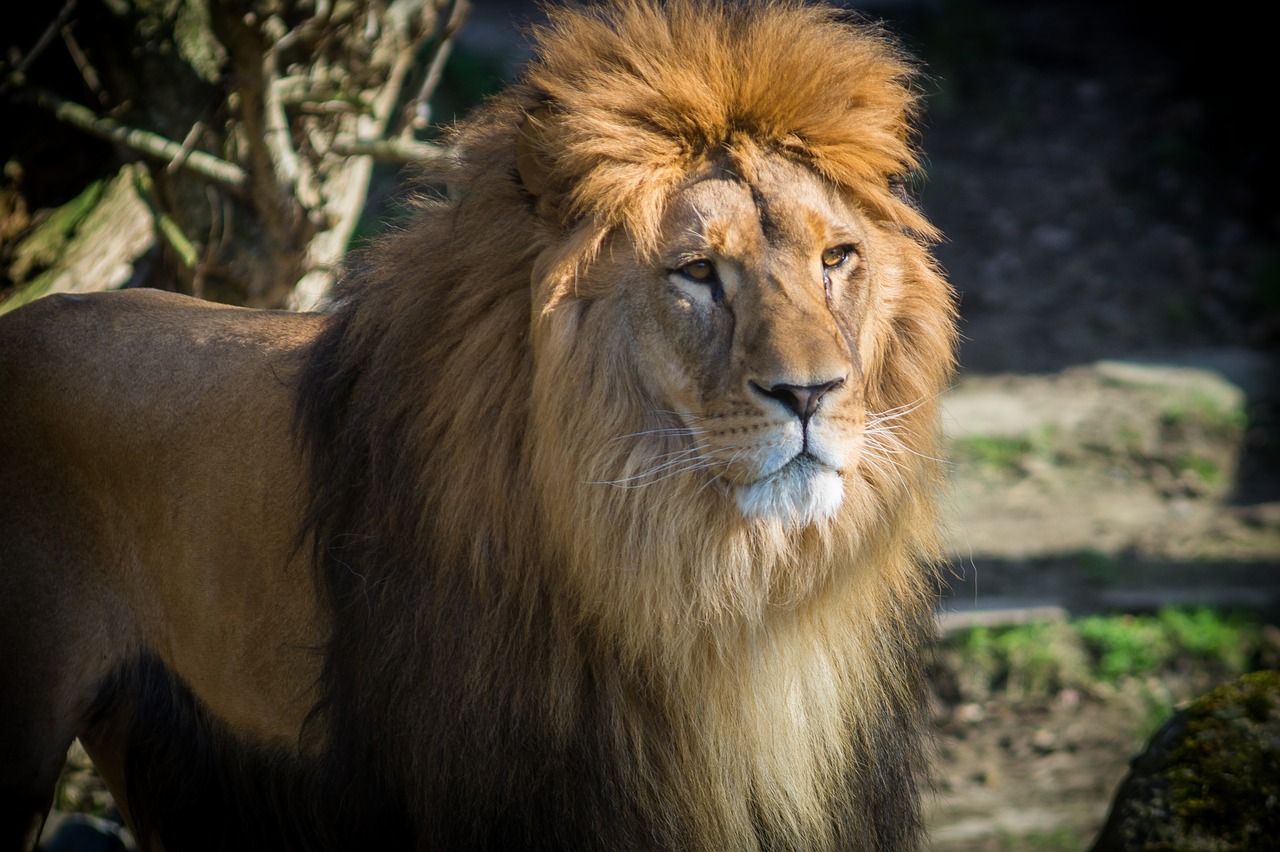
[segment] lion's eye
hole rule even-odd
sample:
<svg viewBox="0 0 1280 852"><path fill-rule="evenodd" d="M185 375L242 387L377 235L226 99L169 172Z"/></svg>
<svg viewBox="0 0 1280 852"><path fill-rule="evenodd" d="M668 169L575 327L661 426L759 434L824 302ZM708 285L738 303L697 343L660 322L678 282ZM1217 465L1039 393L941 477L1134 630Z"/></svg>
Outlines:
<svg viewBox="0 0 1280 852"><path fill-rule="evenodd" d="M836 246L828 248L822 253L821 258L822 265L826 269L832 269L839 266L845 262L853 251L849 246Z"/></svg>
<svg viewBox="0 0 1280 852"><path fill-rule="evenodd" d="M720 302L724 297L723 287L716 269L715 265L711 260L703 258L691 261L676 268L672 271L695 283L704 286L697 289L709 293L713 302Z"/></svg>
<svg viewBox="0 0 1280 852"><path fill-rule="evenodd" d="M696 260L681 267L679 271L686 276L696 281L706 283L715 280L715 268L711 261L707 260Z"/></svg>

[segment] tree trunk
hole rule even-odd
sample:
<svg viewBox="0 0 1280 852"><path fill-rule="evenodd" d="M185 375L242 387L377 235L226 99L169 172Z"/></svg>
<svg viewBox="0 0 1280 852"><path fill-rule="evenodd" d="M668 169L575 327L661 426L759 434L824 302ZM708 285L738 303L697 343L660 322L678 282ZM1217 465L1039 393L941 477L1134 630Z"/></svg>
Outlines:
<svg viewBox="0 0 1280 852"><path fill-rule="evenodd" d="M145 283L216 300L261 307L313 308L328 291L365 202L375 153L400 162L439 155L435 147L415 139L421 108L468 5L463 0L70 0L60 13L50 12L49 35L29 53L66 51L79 70L83 86L45 84L36 65L20 61L7 73L3 90L86 132L113 142L143 163L137 188L153 212L163 243L163 263L153 264Z"/></svg>

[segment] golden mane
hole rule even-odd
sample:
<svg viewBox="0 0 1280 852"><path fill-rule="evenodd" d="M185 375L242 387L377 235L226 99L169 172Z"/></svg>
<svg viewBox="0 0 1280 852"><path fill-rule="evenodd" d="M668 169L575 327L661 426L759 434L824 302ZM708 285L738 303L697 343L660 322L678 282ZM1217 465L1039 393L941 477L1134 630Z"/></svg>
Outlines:
<svg viewBox="0 0 1280 852"><path fill-rule="evenodd" d="M891 191L891 179L904 176L918 165L908 137L916 108L912 65L883 34L865 25L855 26L833 9L788 2L741 4L723 2L655 4L626 2L587 11L554 10L547 25L537 31L537 57L516 97L518 108L531 113L540 103L547 104L556 130L546 141L553 185L566 190L557 205L566 219L593 217L606 226L624 226L646 245L653 245L665 198L702 158L743 140L790 155L856 196L873 216L931 236L933 230L918 212Z"/></svg>

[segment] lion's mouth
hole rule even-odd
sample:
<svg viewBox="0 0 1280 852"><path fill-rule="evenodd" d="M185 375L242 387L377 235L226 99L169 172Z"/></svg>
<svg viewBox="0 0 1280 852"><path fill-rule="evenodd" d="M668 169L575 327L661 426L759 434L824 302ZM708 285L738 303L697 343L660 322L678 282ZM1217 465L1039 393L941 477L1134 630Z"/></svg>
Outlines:
<svg viewBox="0 0 1280 852"><path fill-rule="evenodd" d="M737 505L747 518L765 520L777 520L789 527L800 527L828 519L836 513L844 499L843 481L839 472L806 449L797 453L775 470L749 485L740 487L737 492Z"/></svg>
<svg viewBox="0 0 1280 852"><path fill-rule="evenodd" d="M824 471L839 472L835 468L806 448L797 452L768 473L762 475L751 485L755 485L775 477L790 475L797 476L807 476Z"/></svg>

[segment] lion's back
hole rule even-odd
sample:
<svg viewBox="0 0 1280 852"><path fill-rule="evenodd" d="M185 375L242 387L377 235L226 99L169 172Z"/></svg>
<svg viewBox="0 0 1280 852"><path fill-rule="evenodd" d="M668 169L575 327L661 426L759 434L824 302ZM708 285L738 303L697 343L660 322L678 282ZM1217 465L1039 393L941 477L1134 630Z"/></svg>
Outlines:
<svg viewBox="0 0 1280 852"><path fill-rule="evenodd" d="M307 595L293 595L298 612L265 611L262 605L282 583L305 583L291 554L300 523L302 474L291 432L294 379L309 343L325 321L321 317L230 308L152 290L48 297L0 318L0 503L0 598L38 612L31 600L46 600L46 613L96 621L124 664L130 649L177 647L166 661L200 692L217 695L220 679L236 677L229 662L253 642L258 628L293 622L291 641L312 641L314 615ZM297 724L306 709L295 697L283 703L268 692L260 706L225 707L224 712L268 733ZM249 625L230 637L225 625L236 618ZM13 642L33 640L17 625Z"/></svg>
<svg viewBox="0 0 1280 852"><path fill-rule="evenodd" d="M0 319L0 448L9 477L26 468L60 465L78 468L86 479L113 480L135 489L149 473L217 455L249 456L287 437L292 400L290 386L306 345L323 322L316 317L228 308L158 291L126 291L92 295L63 295L42 299Z"/></svg>

